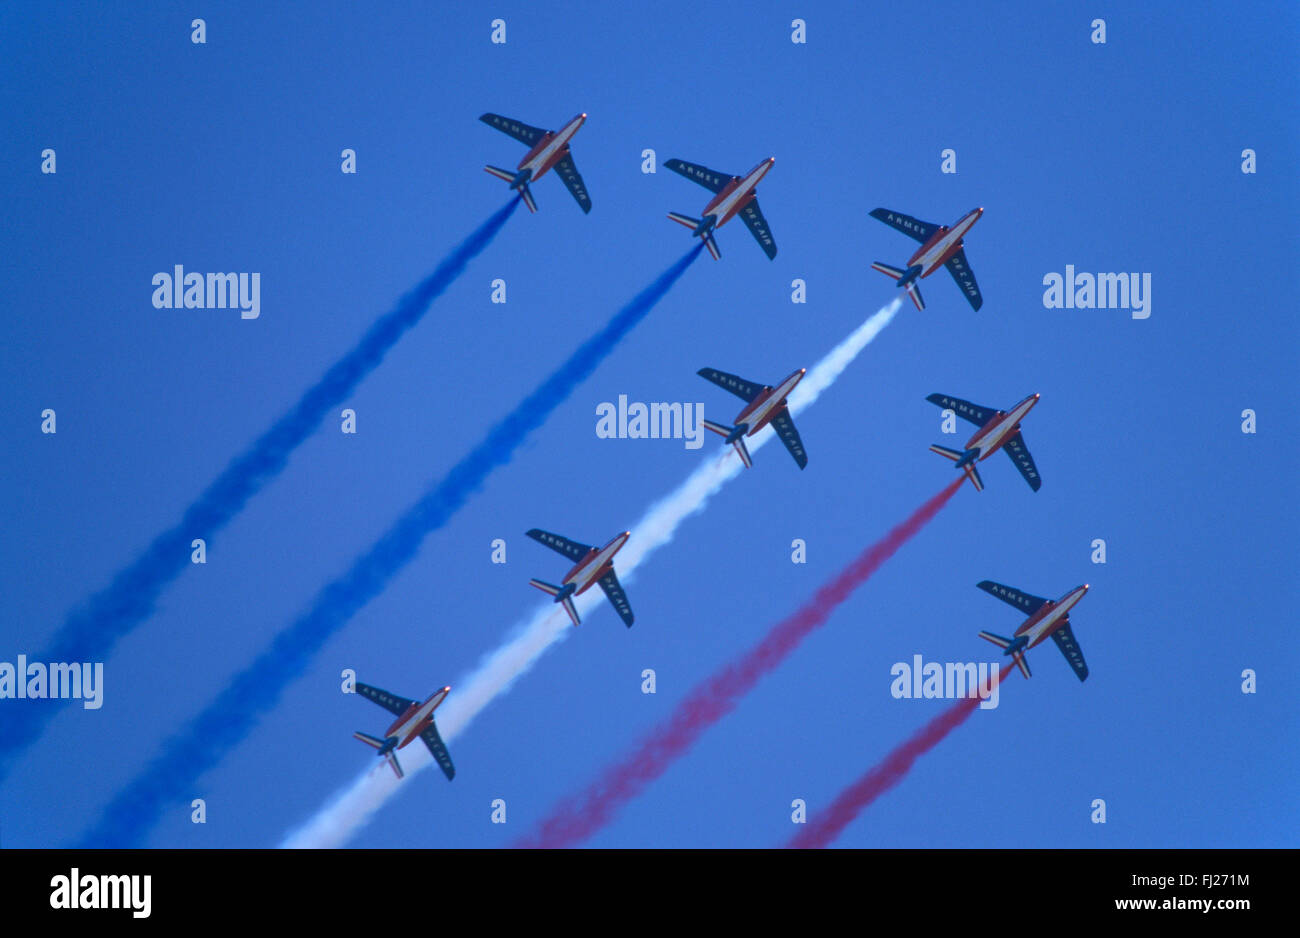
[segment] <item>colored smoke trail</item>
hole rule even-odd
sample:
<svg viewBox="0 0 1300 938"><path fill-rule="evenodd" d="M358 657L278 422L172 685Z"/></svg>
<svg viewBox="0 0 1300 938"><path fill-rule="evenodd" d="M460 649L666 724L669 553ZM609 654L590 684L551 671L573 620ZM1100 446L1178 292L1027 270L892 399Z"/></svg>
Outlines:
<svg viewBox="0 0 1300 938"><path fill-rule="evenodd" d="M453 684L453 690L437 714L440 733L449 744L484 707L526 673L547 649L571 633L568 617L546 602L533 617L517 626L503 644L484 658L473 672ZM672 541L681 522L705 509L710 498L743 469L732 448L723 446L669 495L653 505L631 529L632 535L616 560L621 581L632 583L636 569L656 550ZM399 780L382 764L379 772L369 766L300 828L288 834L282 846L292 848L333 847L346 843L398 789ZM796 417L819 397L892 320L902 303L901 297L870 316L809 371L789 398L788 407ZM402 751L407 781L434 761L425 748L413 746ZM583 620L604 601L603 596L594 591L574 598ZM775 436L769 428L753 438L749 445L753 454Z"/></svg>
<svg viewBox="0 0 1300 938"><path fill-rule="evenodd" d="M51 661L103 661L117 642L152 614L162 590L190 566L191 540L200 536L208 540L234 518L257 493L286 467L290 454L314 432L326 415L350 396L358 385L381 364L388 351L420 320L430 306L492 241L518 205L517 197L495 213L450 253L431 275L403 297L395 308L376 321L348 353L332 365L320 380L306 390L296 404L224 469L185 511L178 523L162 533L104 589L71 613L55 635L51 646L32 660ZM35 741L60 707L52 700L12 702L0 727L0 780L5 777L12 757Z"/></svg>
<svg viewBox="0 0 1300 938"><path fill-rule="evenodd" d="M834 611L946 505L965 480L963 475L954 480L822 586L808 603L774 626L759 644L692 690L665 723L650 733L637 748L609 769L582 793L560 804L539 826L536 832L516 845L523 847L558 848L576 845L604 827L621 807L641 793L647 785L665 772L706 730L732 711L738 702L760 679L780 665L810 633L825 623Z"/></svg>
<svg viewBox="0 0 1300 938"><path fill-rule="evenodd" d="M488 432L487 436L437 483L341 576L325 586L302 616L275 637L271 645L186 727L164 744L162 752L114 797L96 825L82 840L84 846L121 848L137 845L167 805L188 799L200 775L214 766L254 728L258 718L276 704L287 684L302 673L315 653L362 607L381 592L416 555L426 536L446 523L484 483L494 469L509 462L520 445L590 375L678 281L699 254L703 245L693 248L613 316L610 321Z"/></svg>
<svg viewBox="0 0 1300 938"><path fill-rule="evenodd" d="M888 755L885 759L839 795L823 815L819 815L788 843L789 848L821 848L831 843L860 812L903 779L917 759L938 744L967 719L980 703L980 697L961 698ZM1000 672L999 683L1003 683L1015 666L1007 665Z"/></svg>

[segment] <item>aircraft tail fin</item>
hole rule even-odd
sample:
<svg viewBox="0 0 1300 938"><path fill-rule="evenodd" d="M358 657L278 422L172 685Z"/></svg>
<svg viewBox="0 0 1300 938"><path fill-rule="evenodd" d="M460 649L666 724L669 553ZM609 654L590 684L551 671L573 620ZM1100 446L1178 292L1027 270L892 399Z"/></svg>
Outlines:
<svg viewBox="0 0 1300 938"><path fill-rule="evenodd" d="M934 443L929 447L931 451L955 462L959 462L967 456L965 452L948 448ZM984 486L973 459L961 466L977 491L983 491Z"/></svg>
<svg viewBox="0 0 1300 938"><path fill-rule="evenodd" d="M574 626L578 626L581 622L572 599L572 594L568 594L557 600L563 605ZM530 580L530 585L553 596L559 597L563 591L561 587L534 578Z"/></svg>
<svg viewBox="0 0 1300 938"><path fill-rule="evenodd" d="M404 774L396 755L395 750L386 748L389 741L358 731L353 734L355 738L380 751L394 772L397 778L403 778Z"/></svg>
<svg viewBox="0 0 1300 938"><path fill-rule="evenodd" d="M746 468L752 467L752 459L744 440L744 434L738 434L736 428L705 419L702 425L707 429L722 436L732 443Z"/></svg>
<svg viewBox="0 0 1300 938"><path fill-rule="evenodd" d="M905 286L905 290L915 306L919 311L923 311L926 307L918 285L915 280L908 282Z"/></svg>
<svg viewBox="0 0 1300 938"><path fill-rule="evenodd" d="M517 173L487 164L485 171L497 178L509 183L512 189L516 189L532 214L537 212L536 204L527 181L529 172L523 171Z"/></svg>
<svg viewBox="0 0 1300 938"><path fill-rule="evenodd" d="M691 229L693 234L699 233L703 239L706 247L712 257L716 260L720 259L720 251L711 229L703 231L704 221L681 213L670 212L667 217L675 222Z"/></svg>
<svg viewBox="0 0 1300 938"><path fill-rule="evenodd" d="M1029 679L1032 675L1022 648L1011 653L1014 662L1025 677ZM1005 650L1012 644L1011 640L986 631L981 631L978 636Z"/></svg>
<svg viewBox="0 0 1300 938"><path fill-rule="evenodd" d="M905 270L880 262L873 262L871 266L875 270L886 275L897 281L904 281L900 284L904 287L912 301L918 310L925 310L925 303L917 283L916 272L920 270L919 265Z"/></svg>
<svg viewBox="0 0 1300 938"><path fill-rule="evenodd" d="M528 208L530 212L535 214L538 211L537 206L530 188L526 182L519 189L520 195L525 204Z"/></svg>

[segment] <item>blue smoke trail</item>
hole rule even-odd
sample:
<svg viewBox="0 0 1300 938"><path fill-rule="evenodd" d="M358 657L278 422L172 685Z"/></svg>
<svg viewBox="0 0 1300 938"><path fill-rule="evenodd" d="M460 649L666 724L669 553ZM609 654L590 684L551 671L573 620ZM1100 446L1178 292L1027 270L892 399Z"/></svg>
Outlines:
<svg viewBox="0 0 1300 938"><path fill-rule="evenodd" d="M157 536L134 562L116 575L111 584L69 615L47 651L31 660L60 662L104 660L117 641L152 614L161 591L190 566L191 540L200 536L209 539L241 511L250 498L284 469L292 452L313 433L327 414L350 395L362 380L376 369L386 354L410 328L417 324L429 307L491 242L519 203L514 198L460 244L433 273L402 298L396 307L373 324L354 348L334 364L316 384L308 388L296 404L226 468L186 510L179 523ZM0 781L6 776L12 757L35 741L58 709L55 700L12 701L0 730Z"/></svg>
<svg viewBox="0 0 1300 938"><path fill-rule="evenodd" d="M340 577L323 588L305 614L299 617L188 726L165 743L162 752L110 802L97 824L82 838L82 847L135 848L166 807L189 803L199 777L214 766L253 729L259 717L277 703L286 685L306 668L311 657L361 608L384 589L395 574L415 557L425 537L442 526L483 484L493 469L510 461L519 445L584 381L671 288L701 251L699 244L640 293L489 432L479 445L463 458Z"/></svg>

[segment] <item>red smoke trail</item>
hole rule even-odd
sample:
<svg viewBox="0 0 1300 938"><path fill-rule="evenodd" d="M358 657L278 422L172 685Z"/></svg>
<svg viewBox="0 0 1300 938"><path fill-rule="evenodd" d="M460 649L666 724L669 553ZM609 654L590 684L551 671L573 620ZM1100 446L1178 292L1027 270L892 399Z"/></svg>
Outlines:
<svg viewBox="0 0 1300 938"><path fill-rule="evenodd" d="M969 716L980 702L980 697L961 699L927 724L852 785L841 793L823 815L787 843L789 848L821 848L831 843L856 816L878 797L902 780L917 759L944 739ZM999 685L1007 678L1015 665L1006 665L999 674Z"/></svg>
<svg viewBox="0 0 1300 938"><path fill-rule="evenodd" d="M696 687L677 708L666 724L651 734L637 749L607 771L582 794L559 804L533 835L515 844L520 847L556 848L574 845L592 835L610 821L617 810L663 773L708 728L733 709L738 700L791 653L806 636L827 620L834 610L875 573L905 542L922 529L959 489L966 477L960 476L862 554L814 595L809 602L772 628L764 639L739 659Z"/></svg>

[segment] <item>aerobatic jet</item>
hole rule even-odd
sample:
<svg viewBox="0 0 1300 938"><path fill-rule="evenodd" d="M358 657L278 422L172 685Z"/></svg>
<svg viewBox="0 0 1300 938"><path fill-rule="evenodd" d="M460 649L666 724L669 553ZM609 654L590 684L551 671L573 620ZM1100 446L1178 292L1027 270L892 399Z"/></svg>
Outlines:
<svg viewBox="0 0 1300 938"><path fill-rule="evenodd" d="M568 143L587 118L587 113L579 114L558 131L547 131L492 113L485 113L479 119L531 147L514 172L489 165L485 167L486 172L509 183L511 189L518 191L530 211L534 213L538 210L529 185L553 168L585 213L591 211L591 202L584 183L577 170Z"/></svg>
<svg viewBox="0 0 1300 938"><path fill-rule="evenodd" d="M703 424L707 429L724 437L726 443L733 445L746 467L752 467L752 460L744 440L746 436L752 436L770 423L780 439L801 469L807 466L807 456L795 425L786 405L788 395L805 375L805 368L795 371L775 387L758 384L712 368L702 368L696 373L748 402L735 419L735 426L729 426L704 419Z"/></svg>
<svg viewBox="0 0 1300 938"><path fill-rule="evenodd" d="M355 685L356 692L394 714L397 718L381 738L357 731L354 737L376 749L379 756L386 758L395 775L400 779L405 775L394 751L404 747L417 738L423 741L448 779L454 779L455 768L435 725L433 713L450 691L449 685L439 689L423 702L403 698L378 688L359 682Z"/></svg>
<svg viewBox="0 0 1300 938"><path fill-rule="evenodd" d="M777 249L768 225L758 205L755 187L772 166L775 158L769 158L759 164L743 177L722 173L677 159L667 160L665 167L686 177L715 193L714 198L705 206L700 219L673 212L667 214L670 219L693 230L692 236L701 237L713 258L720 259L720 253L713 232L738 214L770 260L776 256Z"/></svg>
<svg viewBox="0 0 1300 938"><path fill-rule="evenodd" d="M1004 655L1010 655L1026 678L1032 676L1023 652L1038 645L1050 635L1080 680L1085 680L1090 672L1070 627L1069 610L1088 592L1089 584L1074 588L1057 602L1030 595L1019 590L986 580L979 583L978 587L1027 614L1028 618L1009 639L986 631L979 632L980 637L1004 649Z"/></svg>
<svg viewBox="0 0 1300 938"><path fill-rule="evenodd" d="M594 585L599 585L626 626L631 627L634 619L630 605L613 569L612 560L630 536L630 532L622 532L599 549L538 529L526 531L528 536L574 561L575 565L557 586L538 579L531 579L529 584L554 597L554 602L561 603L575 626L581 623L572 598L581 594Z"/></svg>
<svg viewBox="0 0 1300 938"><path fill-rule="evenodd" d="M882 208L876 208L870 215L922 243L902 269L879 262L871 264L874 269L896 280L898 286L905 289L918 310L925 310L925 304L919 289L918 279L927 277L941 266L946 266L974 309L979 311L983 301L973 273L964 254L963 237L982 215L983 208L972 209L950 227L937 225Z"/></svg>
<svg viewBox="0 0 1300 938"><path fill-rule="evenodd" d="M950 449L937 444L930 446L930 450L955 462L957 467L964 470L977 490L982 492L984 485L975 464L1001 449L1007 453L1032 490L1038 491L1041 486L1041 479L1020 431L1020 421L1038 401L1039 395L1033 394L1021 401L1008 412L982 407L963 400L936 393L928 396L926 400L952 411L981 428L970 438L963 450Z"/></svg>

